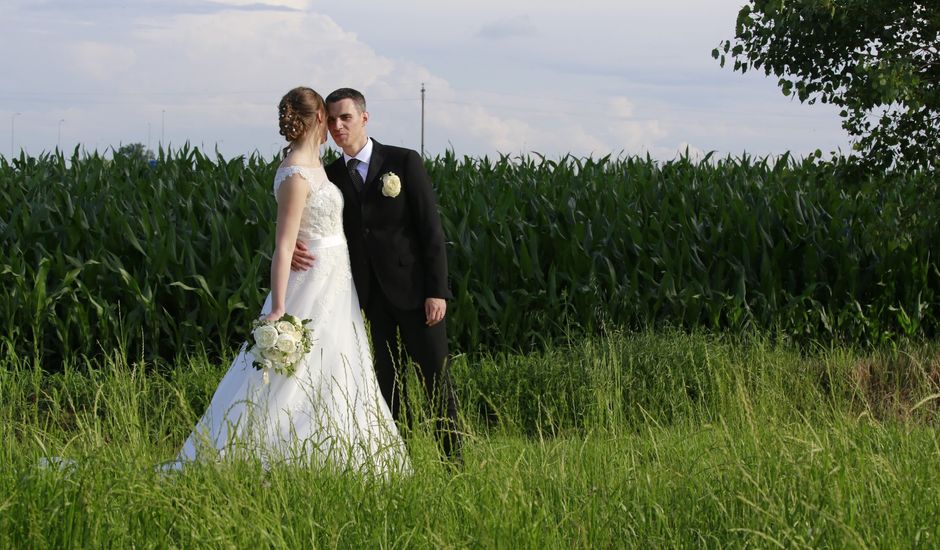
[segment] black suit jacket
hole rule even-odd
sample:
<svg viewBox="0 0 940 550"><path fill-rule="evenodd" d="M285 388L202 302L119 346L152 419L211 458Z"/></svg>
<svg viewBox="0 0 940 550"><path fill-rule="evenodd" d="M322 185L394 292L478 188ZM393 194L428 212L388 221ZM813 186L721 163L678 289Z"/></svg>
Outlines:
<svg viewBox="0 0 940 550"><path fill-rule="evenodd" d="M362 305L367 306L371 292L382 291L393 305L402 309L422 308L426 297L452 298L448 285L445 240L434 190L421 158L415 150L381 144L373 139L373 149L363 192L355 191L342 157L325 167L328 177L342 192L345 202L343 214L344 228L348 244L354 281ZM397 175L401 182L400 193L394 198L382 194L382 176L389 173ZM371 288L370 269L374 271L380 289Z"/></svg>

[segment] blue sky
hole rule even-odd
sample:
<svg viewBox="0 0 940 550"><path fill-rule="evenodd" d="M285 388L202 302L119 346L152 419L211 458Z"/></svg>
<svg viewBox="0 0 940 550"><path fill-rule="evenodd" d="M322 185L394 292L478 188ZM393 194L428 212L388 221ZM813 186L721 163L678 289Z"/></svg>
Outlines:
<svg viewBox="0 0 940 550"><path fill-rule="evenodd" d="M306 0L82 0L0 0L4 15L0 22L0 69L6 77L0 84L0 117L9 132L0 142L0 155L23 149L32 154L79 143L89 150L133 142L179 145L186 141L233 156L257 151L269 155L283 146L276 126L276 105L281 95L295 85L308 85L325 94L339 86L354 86L365 93L369 104L371 136L386 143L420 148L420 86L426 84L425 148L432 156L450 148L460 155L536 152L553 157L562 155L647 154L666 160L687 147L694 155L713 150L723 155L826 152L850 147L833 106L804 105L782 96L773 77L722 70L709 54L720 41L732 37L739 0L582 1L480 0L471 3L404 0L377 5Z"/></svg>

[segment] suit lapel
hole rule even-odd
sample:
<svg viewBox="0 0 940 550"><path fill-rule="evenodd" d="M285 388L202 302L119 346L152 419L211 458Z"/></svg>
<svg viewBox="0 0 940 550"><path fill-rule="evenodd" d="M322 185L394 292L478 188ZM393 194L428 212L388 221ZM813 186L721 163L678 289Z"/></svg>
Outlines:
<svg viewBox="0 0 940 550"><path fill-rule="evenodd" d="M384 161L384 147L373 138L373 148L365 181L365 188L363 192L365 194L372 193L377 186L376 182L381 168Z"/></svg>

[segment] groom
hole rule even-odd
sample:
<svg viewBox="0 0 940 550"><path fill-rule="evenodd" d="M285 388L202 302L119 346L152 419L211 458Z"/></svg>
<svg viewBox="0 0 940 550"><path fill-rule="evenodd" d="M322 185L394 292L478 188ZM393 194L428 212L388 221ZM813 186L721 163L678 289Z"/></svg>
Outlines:
<svg viewBox="0 0 940 550"><path fill-rule="evenodd" d="M460 461L461 443L457 428L456 400L448 365L448 346L445 328L446 299L453 298L448 288L445 242L434 190L421 158L416 151L382 144L368 137L366 129L369 117L364 96L352 88L340 88L325 99L329 132L344 155L326 167L327 176L342 192L344 199L343 218L355 287L369 323L375 352L375 370L381 390L396 420L403 421L410 417L402 402L405 374L397 337L399 333L407 354L417 363L425 389L433 406L442 447L448 458ZM309 269L314 260L298 240L293 263L294 269Z"/></svg>

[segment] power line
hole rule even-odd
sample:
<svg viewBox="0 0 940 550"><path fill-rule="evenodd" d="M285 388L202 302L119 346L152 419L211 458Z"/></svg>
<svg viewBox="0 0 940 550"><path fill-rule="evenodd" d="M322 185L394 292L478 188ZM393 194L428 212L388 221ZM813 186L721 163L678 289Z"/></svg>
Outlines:
<svg viewBox="0 0 940 550"><path fill-rule="evenodd" d="M556 97L537 97L495 91L456 89L463 92L521 99L528 105L521 105L504 102L478 101L463 101L454 99L426 98L424 84L422 83L421 103L422 111L422 139L424 134L425 120L425 102L480 108L500 112L510 111L544 115L569 117L580 116L602 117L606 120L616 120L636 122L669 120L669 113L681 112L720 115L728 113L738 116L754 116L776 118L816 118L812 113L793 113L781 114L762 111L747 111L736 108L719 109L682 106L667 106L659 112L667 116L643 118L613 114L609 110L597 109L575 111L570 109L536 107L531 104L542 102L557 102L568 108L572 105L572 101ZM177 96L199 97L199 101L171 102L160 102L164 105L179 108L231 108L231 106L204 100L208 97L225 97L255 95L275 96L281 92L259 90L223 91L111 91L107 92L79 91L34 92L19 90L0 90L0 100L64 105L66 108L78 105L145 105L155 103L144 97ZM370 104L407 103L419 101L412 97L377 97L368 99ZM115 98L104 100L102 96Z"/></svg>
<svg viewBox="0 0 940 550"><path fill-rule="evenodd" d="M40 91L18 90L0 90L0 96L22 97L43 100L47 99L60 100L64 97L80 96L107 97L135 97L174 96L218 97L225 96L243 96L248 95L280 97L284 90L270 90L216 91L212 90L194 91L124 90L80 91L59 91L51 92L47 90ZM384 102L415 101L414 97L402 97L376 98L370 97L369 102L380 101Z"/></svg>

